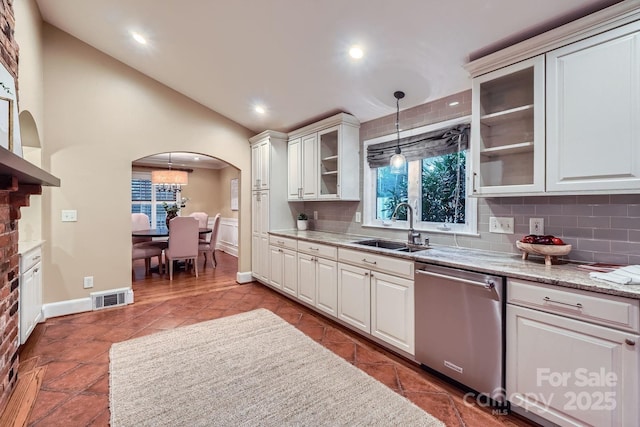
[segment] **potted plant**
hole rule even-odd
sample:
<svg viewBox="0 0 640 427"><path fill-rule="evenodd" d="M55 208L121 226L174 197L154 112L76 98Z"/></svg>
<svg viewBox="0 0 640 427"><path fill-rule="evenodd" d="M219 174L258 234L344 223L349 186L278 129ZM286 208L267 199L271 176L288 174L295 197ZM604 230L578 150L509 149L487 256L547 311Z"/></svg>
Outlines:
<svg viewBox="0 0 640 427"><path fill-rule="evenodd" d="M171 219L178 216L180 209L186 207L186 202L190 199L183 197L179 203L168 204L164 201L162 205L166 213L166 225L169 229L169 223Z"/></svg>
<svg viewBox="0 0 640 427"><path fill-rule="evenodd" d="M299 213L297 219L297 226L298 230L307 230L308 222L308 216L304 213Z"/></svg>

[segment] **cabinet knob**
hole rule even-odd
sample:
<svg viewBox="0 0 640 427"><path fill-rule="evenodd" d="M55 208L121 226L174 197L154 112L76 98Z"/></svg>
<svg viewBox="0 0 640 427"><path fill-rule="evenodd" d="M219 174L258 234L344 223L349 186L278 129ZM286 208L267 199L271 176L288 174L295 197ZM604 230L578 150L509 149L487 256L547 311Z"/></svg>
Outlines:
<svg viewBox="0 0 640 427"><path fill-rule="evenodd" d="M631 346L635 346L635 341L632 340L627 338L626 340L625 338L625 343Z"/></svg>

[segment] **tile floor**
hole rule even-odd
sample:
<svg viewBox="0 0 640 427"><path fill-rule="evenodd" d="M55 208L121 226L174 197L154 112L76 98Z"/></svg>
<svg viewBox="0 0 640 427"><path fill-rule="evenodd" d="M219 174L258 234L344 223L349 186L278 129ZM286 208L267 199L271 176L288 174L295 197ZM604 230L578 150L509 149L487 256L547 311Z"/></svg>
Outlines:
<svg viewBox="0 0 640 427"><path fill-rule="evenodd" d="M525 426L531 424L514 416L494 416L483 410L465 405L463 401L463 393L392 354L385 351L332 322L293 302L260 284L252 283L195 296L181 297L153 303L137 303L129 306L50 319L38 326L27 343L21 350L21 366L46 366L46 374L28 423L31 426L109 426L109 359L108 352L112 343L168 329L243 312L261 307L271 310L315 340L399 393L441 420L448 426Z"/></svg>

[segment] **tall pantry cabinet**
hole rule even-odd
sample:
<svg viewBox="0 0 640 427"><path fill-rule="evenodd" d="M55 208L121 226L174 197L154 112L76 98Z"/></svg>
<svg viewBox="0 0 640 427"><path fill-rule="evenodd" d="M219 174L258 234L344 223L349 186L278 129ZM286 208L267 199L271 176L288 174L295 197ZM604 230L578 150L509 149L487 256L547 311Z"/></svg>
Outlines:
<svg viewBox="0 0 640 427"><path fill-rule="evenodd" d="M249 139L251 146L252 170L251 176L252 200L252 276L268 283L270 278L269 265L269 238L268 231L273 230L294 228L294 219L287 202L287 135L279 132L267 130Z"/></svg>

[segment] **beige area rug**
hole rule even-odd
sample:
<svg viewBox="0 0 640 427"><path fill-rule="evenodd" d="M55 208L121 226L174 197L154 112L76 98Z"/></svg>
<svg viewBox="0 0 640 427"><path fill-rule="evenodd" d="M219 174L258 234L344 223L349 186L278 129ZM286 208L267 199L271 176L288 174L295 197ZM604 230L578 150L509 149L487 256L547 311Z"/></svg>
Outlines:
<svg viewBox="0 0 640 427"><path fill-rule="evenodd" d="M115 344L110 349L110 396L111 426L291 426L444 426L441 422L406 399L317 343L267 309L259 309L250 312L179 328Z"/></svg>

